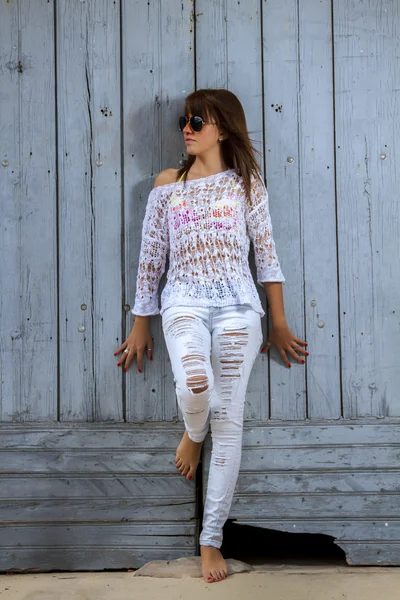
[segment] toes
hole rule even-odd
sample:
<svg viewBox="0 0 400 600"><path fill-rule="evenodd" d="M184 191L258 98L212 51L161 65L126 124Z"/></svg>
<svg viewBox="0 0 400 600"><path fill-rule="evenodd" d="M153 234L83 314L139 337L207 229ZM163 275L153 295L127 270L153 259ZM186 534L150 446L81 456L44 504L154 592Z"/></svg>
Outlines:
<svg viewBox="0 0 400 600"><path fill-rule="evenodd" d="M182 463L182 459L181 458L177 458L175 461L175 463L178 468L180 467Z"/></svg>

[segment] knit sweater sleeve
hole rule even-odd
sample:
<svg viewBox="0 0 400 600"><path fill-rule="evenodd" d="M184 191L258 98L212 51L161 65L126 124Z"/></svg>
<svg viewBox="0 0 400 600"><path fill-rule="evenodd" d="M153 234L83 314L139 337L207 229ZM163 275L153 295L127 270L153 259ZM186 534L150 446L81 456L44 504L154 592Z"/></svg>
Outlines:
<svg viewBox="0 0 400 600"><path fill-rule="evenodd" d="M253 175L251 182L251 198L250 203L246 202L246 222L248 234L253 243L257 276L257 282L262 288L264 282L284 282L285 278L282 272L276 251L269 208L268 192L263 182Z"/></svg>
<svg viewBox="0 0 400 600"><path fill-rule="evenodd" d="M151 190L148 199L142 229L142 235L136 284L136 290L134 306L131 312L135 315L142 316L147 316L159 314L158 299L158 288L161 277L165 270L166 258L169 248L168 215L168 209L166 195L162 193L162 186L157 186Z"/></svg>

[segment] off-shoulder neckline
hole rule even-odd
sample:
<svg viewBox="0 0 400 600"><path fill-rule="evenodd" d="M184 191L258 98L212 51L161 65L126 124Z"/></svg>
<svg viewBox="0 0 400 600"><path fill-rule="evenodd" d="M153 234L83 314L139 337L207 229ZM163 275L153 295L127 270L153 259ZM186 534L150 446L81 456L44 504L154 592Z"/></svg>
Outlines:
<svg viewBox="0 0 400 600"><path fill-rule="evenodd" d="M235 172L234 168L230 169L206 176L199 178L188 180L186 182L186 185L189 184L202 181L207 180L214 178L216 178L223 175L227 175L228 173ZM180 180L182 181L175 181L167 184L163 184L159 186L153 187L153 190L156 190L160 188L165 188L169 186L173 186L185 183L184 180Z"/></svg>

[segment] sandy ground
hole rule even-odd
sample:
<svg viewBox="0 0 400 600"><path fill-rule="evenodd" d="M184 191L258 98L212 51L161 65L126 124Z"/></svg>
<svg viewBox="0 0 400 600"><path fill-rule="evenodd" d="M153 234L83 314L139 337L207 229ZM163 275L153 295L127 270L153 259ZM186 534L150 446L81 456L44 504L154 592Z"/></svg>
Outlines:
<svg viewBox="0 0 400 600"><path fill-rule="evenodd" d="M163 579L144 577L135 577L133 572L55 573L33 574L0 574L0 600L136 600L198 600L218 598L220 600L260 600L396 600L400 599L400 567L307 567L285 566L257 565L254 572L232 575L222 582L207 584L201 578L173 579L169 578Z"/></svg>

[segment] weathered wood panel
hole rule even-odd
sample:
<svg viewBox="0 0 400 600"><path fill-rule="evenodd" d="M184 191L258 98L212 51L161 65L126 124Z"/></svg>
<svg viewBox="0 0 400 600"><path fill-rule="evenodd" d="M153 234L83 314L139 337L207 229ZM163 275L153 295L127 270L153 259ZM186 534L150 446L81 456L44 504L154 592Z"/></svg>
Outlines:
<svg viewBox="0 0 400 600"><path fill-rule="evenodd" d="M196 80L197 88L227 88L237 95L244 108L250 136L260 154L259 159L262 172L264 171L263 143L264 139L263 122L262 41L260 0L249 0L241 3L236 0L225 0L211 4L205 0L196 0ZM268 356L260 353L254 365L246 394L245 419L268 419ZM252 275L256 277L253 245L249 256ZM262 305L266 310L266 298L264 290L257 286ZM264 336L266 340L266 319L263 319Z"/></svg>
<svg viewBox="0 0 400 600"><path fill-rule="evenodd" d="M111 450L138 449L150 449L173 450L175 441L174 436L178 436L182 425L158 423L124 425L75 423L73 429L63 423L53 423L45 429L40 424L33 424L28 427L11 424L3 424L0 433L0 450L14 450L73 448L82 450L102 448ZM371 447L375 444L382 446L398 446L400 442L400 420L394 423L376 422L371 421L363 424L352 422L337 424L320 422L312 425L307 423L267 424L263 422L255 422L245 425L243 433L243 448L262 447L290 447L295 450L299 447L323 447L342 444L358 446L362 444ZM370 466L366 461L365 468ZM207 439L207 444L212 440Z"/></svg>
<svg viewBox="0 0 400 600"><path fill-rule="evenodd" d="M229 87L244 104L250 130L264 154L275 237L285 276L285 310L292 330L309 341L310 353L306 369L296 363L287 371L274 351L256 361L247 393L241 469L230 516L239 522L288 531L323 533L334 536L352 564L399 564L400 549L399 417L398 312L399 201L396 171L399 133L398 108L399 73L393 66L399 51L398 4L295 0L196 2L196 24L191 0L177 6L170 2L67 2L59 4L4 3L0 10L1 133L4 146L0 176L5 200L2 221L0 280L5 303L0 304L1 344L0 520L0 568L80 569L135 568L152 559L195 554L198 527L195 486L177 473L173 458L184 428L177 408L171 368L158 316L151 319L154 362L144 361L144 374L137 374L135 361L127 376L117 369L111 352L129 334L142 227L147 197L158 171L178 164L185 148L176 125L186 94L196 87ZM67 422L16 427L4 421L58 420ZM148 421L143 425L86 425L90 421ZM203 495L206 489L211 438L206 438ZM340 375L344 384L344 416L354 421L341 419ZM338 194L338 222L335 213L335 174ZM339 373L339 328L343 353ZM337 318L340 292L340 328Z"/></svg>
<svg viewBox="0 0 400 600"><path fill-rule="evenodd" d="M0 469L1 473L0 500L0 538L4 541L0 546L0 568L72 569L138 567L149 560L170 557L191 556L195 554L198 529L195 484L180 476L174 464L175 450L181 436L181 425L157 424L141 425L128 425L121 431L121 425L82 424L76 424L73 430L64 423L44 428L37 425L26 427L9 425L0 430ZM65 562L61 557L64 548Z"/></svg>
<svg viewBox="0 0 400 600"><path fill-rule="evenodd" d="M310 493L329 494L340 494L353 492L358 493L400 493L400 469L382 468L366 471L365 469L355 470L348 468L331 471L288 472L264 471L257 473L244 471L240 473L235 490L237 494L295 494L301 495ZM36 488L36 482L32 482L32 488Z"/></svg>
<svg viewBox="0 0 400 600"><path fill-rule="evenodd" d="M348 564L399 564L399 558L396 551L400 543L400 487L399 478L400 440L398 423L372 423L366 424L289 424L283 427L279 425L246 425L244 430L241 467L229 516L236 523L295 533L316 533L334 536L336 544L345 550ZM207 439L204 454L204 497L208 479L211 443Z"/></svg>
<svg viewBox="0 0 400 600"><path fill-rule="evenodd" d="M369 541L383 542L393 540L400 540L400 520L392 519L388 520L384 519L375 519L371 520L367 519L348 519L336 518L331 520L317 519L310 517L304 517L292 520L288 519L282 521L278 518L274 519L266 519L258 516L256 520L246 519L243 523L239 517L234 523L293 533L312 533L330 535L336 538L335 543L338 540L347 540L354 541L365 540L367 535Z"/></svg>
<svg viewBox="0 0 400 600"><path fill-rule="evenodd" d="M336 544L346 552L346 560L349 565L373 565L382 566L387 565L396 566L399 564L400 548L400 541L396 542L392 540L391 542L385 543L381 541L377 542L341 542Z"/></svg>
<svg viewBox="0 0 400 600"><path fill-rule="evenodd" d="M301 234L301 207L299 161L299 91L298 0L272 0L263 4L264 108L266 173L270 199L270 209L277 251L286 280L284 285L285 311L289 326L295 334L304 339L304 301L303 244ZM304 419L306 415L306 383L304 366L293 360L291 369L284 367L278 354L273 347L270 353L270 417L275 420Z"/></svg>
<svg viewBox="0 0 400 600"><path fill-rule="evenodd" d="M381 3L333 0L335 55L335 105L338 207L338 232L342 355L343 401L345 417L400 416L400 398L398 392L400 385L399 355L400 339L399 316L399 287L398 270L400 251L400 203L398 175L400 130L399 107L400 72L397 58L400 51L400 4L396 2Z"/></svg>
<svg viewBox="0 0 400 600"><path fill-rule="evenodd" d="M120 320L114 316L121 314L121 280L120 257L121 230L120 213L120 179L121 175L120 130L119 12L118 3L110 3L105 0L77 3L70 0L57 5L57 57L59 150L58 154L59 176L59 231L60 253L59 288L60 349L60 421L122 420L122 411L120 375L113 360L112 352L120 338Z"/></svg>
<svg viewBox="0 0 400 600"><path fill-rule="evenodd" d="M400 494L392 494L388 495L382 494L370 495L357 493L329 495L317 494L288 495L283 493L276 495L265 495L247 494L243 496L235 494L230 513L230 518L242 520L246 518L254 519L257 515L263 515L263 518L272 518L279 514L280 519L305 519L311 514L314 518L333 519L338 515L342 518L357 518L362 514L364 518L372 519L381 517L387 519L400 518Z"/></svg>
<svg viewBox="0 0 400 600"><path fill-rule="evenodd" d="M195 552L184 547L170 548L158 547L156 543L154 547L136 548L135 546L124 548L118 547L79 546L63 549L54 548L50 544L48 548L40 549L34 546L32 549L20 548L7 549L0 552L0 564L5 566L4 571L24 571L43 572L56 570L61 571L102 571L106 569L113 569L120 570L125 568L138 569L146 563L153 560L172 560L187 556L196 556Z"/></svg>
<svg viewBox="0 0 400 600"><path fill-rule="evenodd" d="M117 478L114 474L103 474L95 475L87 473L81 474L69 474L63 477L58 473L43 475L38 475L30 473L26 475L2 475L2 485L0 489L0 499L6 499L13 496L21 499L62 498L79 498L93 496L104 498L120 498L124 496L138 498L151 497L192 498L193 494L192 487L184 477L177 477L177 473L173 472L167 473L158 472L150 475L146 473L123 474L119 473Z"/></svg>
<svg viewBox="0 0 400 600"><path fill-rule="evenodd" d="M0 549L9 546L9 539L6 534L14 536L22 546L28 547L34 537L38 547L48 547L50 539L55 548L59 547L67 549L76 546L86 545L90 547L96 546L101 547L111 544L128 549L135 546L144 547L153 545L176 547L186 546L194 532L194 523L184 523L176 522L168 524L153 521L148 523L121 523L95 524L57 523L50 526L43 524L36 524L12 525L6 528L0 526ZM80 530L83 526L87 535L83 538Z"/></svg>
<svg viewBox="0 0 400 600"><path fill-rule="evenodd" d="M57 416L57 406L54 400L57 393L57 326L55 318L57 303L56 187L55 142L55 82L53 44L54 13L52 3L43 3L15 1L2 3L0 19L0 109L1 153L0 178L1 193L0 282L2 300L0 304L0 382L0 420L5 421L53 421Z"/></svg>
<svg viewBox="0 0 400 600"><path fill-rule="evenodd" d="M162 170L169 167L177 168L185 150L182 135L178 128L178 118L183 110L183 99L194 87L193 57L194 53L193 0L177 4L152 0L148 2L124 0L123 5L123 47L124 157L124 217L125 221L124 260L126 302L132 309L135 290L143 221L148 196L156 176ZM162 421L183 420L178 410L170 363L163 336L160 316L150 318L150 329L153 339L153 362L144 357L142 374L138 373L136 358L126 380L126 421ZM132 313L126 312L126 335L130 332L133 322ZM164 273L159 289L160 295L166 282Z"/></svg>
<svg viewBox="0 0 400 600"><path fill-rule="evenodd" d="M165 497L154 498L150 496L139 498L124 497L114 498L95 498L91 497L54 499L43 498L36 500L29 500L9 499L5 501L0 501L0 520L4 523L40 522L44 523L59 522L93 522L104 523L137 521L189 521L195 513L195 501L193 493L190 498L185 499Z"/></svg>
<svg viewBox="0 0 400 600"><path fill-rule="evenodd" d="M307 384L307 417L311 419L338 419L341 415L340 357L339 348L337 271L336 250L335 173L333 110L333 83L331 1L302 0L299 4L299 146L300 193L301 211L301 234L304 256L305 332L310 351L306 366Z"/></svg>

